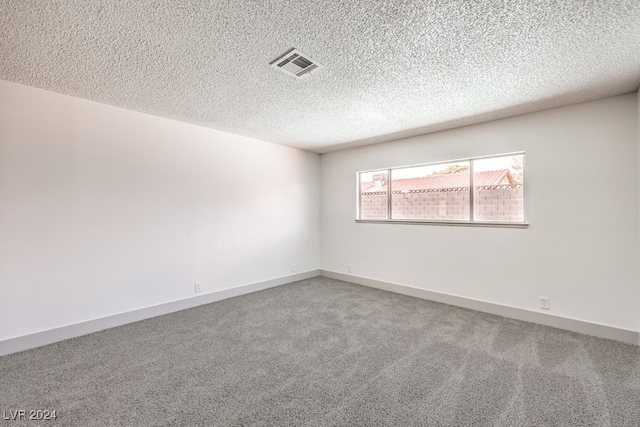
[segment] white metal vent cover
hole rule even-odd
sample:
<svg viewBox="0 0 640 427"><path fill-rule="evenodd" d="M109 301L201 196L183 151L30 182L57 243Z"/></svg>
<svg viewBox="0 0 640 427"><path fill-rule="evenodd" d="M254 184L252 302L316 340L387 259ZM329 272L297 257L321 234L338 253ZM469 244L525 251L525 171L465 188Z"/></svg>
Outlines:
<svg viewBox="0 0 640 427"><path fill-rule="evenodd" d="M272 62L270 64L286 73L294 76L297 78L304 78L314 71L324 66L296 49L293 49L281 57Z"/></svg>

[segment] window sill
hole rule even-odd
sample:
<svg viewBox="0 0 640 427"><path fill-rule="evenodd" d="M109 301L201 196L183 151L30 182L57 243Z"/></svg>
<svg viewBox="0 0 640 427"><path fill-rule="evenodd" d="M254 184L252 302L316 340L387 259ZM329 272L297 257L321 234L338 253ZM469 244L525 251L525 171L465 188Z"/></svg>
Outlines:
<svg viewBox="0 0 640 427"><path fill-rule="evenodd" d="M525 222L502 222L480 221L448 221L426 220L385 220L363 219L356 219L355 222L358 223L392 224L423 225L454 226L488 227L507 228L528 228L529 223Z"/></svg>

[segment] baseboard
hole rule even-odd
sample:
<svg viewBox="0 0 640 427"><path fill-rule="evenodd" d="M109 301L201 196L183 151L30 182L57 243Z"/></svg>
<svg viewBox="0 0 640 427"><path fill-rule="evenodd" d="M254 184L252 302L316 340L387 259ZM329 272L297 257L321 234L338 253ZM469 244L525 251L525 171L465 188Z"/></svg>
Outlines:
<svg viewBox="0 0 640 427"><path fill-rule="evenodd" d="M597 337L609 339L631 344L640 345L640 332L574 319L518 308L437 292L394 283L386 282L368 278L326 270L320 270L320 274L326 277L406 295L484 312L510 318L544 325Z"/></svg>
<svg viewBox="0 0 640 427"><path fill-rule="evenodd" d="M191 308L202 305L278 286L297 281L319 276L320 270L309 271L269 280L217 291L148 307L69 325L7 339L0 341L0 356L9 354L49 344L138 321Z"/></svg>
<svg viewBox="0 0 640 427"><path fill-rule="evenodd" d="M498 315L505 317L549 326L589 335L633 344L640 345L640 336L639 332L574 319L491 303L443 293L326 270L312 270L310 271L204 294L109 316L7 339L0 341L0 356L22 351L130 323L250 293L321 275L327 277L415 297Z"/></svg>

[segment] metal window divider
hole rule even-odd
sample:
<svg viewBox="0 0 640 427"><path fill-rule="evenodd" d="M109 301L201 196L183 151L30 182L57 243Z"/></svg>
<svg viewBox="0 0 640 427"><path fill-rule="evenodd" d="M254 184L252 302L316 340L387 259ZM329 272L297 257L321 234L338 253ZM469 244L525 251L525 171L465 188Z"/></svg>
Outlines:
<svg viewBox="0 0 640 427"><path fill-rule="evenodd" d="M473 174L474 170L473 166L474 162L473 160L469 160L469 192L470 190L469 196L469 200L470 208L469 212L470 216L469 221L473 222L474 220L474 181Z"/></svg>
<svg viewBox="0 0 640 427"><path fill-rule="evenodd" d="M358 200L357 213L357 217L358 219L362 219L362 195L361 176L362 172L358 172L357 175L357 184Z"/></svg>
<svg viewBox="0 0 640 427"><path fill-rule="evenodd" d="M388 190L387 199L387 207L388 211L387 214L387 218L392 221L392 184L391 169L387 169L387 173L388 177L387 176L388 185L387 192Z"/></svg>

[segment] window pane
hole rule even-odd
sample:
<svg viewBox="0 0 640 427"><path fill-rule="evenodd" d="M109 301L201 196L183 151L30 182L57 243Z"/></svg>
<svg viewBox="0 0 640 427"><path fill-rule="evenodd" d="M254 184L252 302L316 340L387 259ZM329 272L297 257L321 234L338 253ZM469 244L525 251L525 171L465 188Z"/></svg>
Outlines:
<svg viewBox="0 0 640 427"><path fill-rule="evenodd" d="M473 160L474 180L474 221L524 222L524 155L511 155L507 156Z"/></svg>
<svg viewBox="0 0 640 427"><path fill-rule="evenodd" d="M388 219L388 170L380 170L382 171L368 172L359 174L360 205L359 210L360 219Z"/></svg>
<svg viewBox="0 0 640 427"><path fill-rule="evenodd" d="M469 161L395 169L391 170L392 178L391 188L392 192L392 219L452 220L470 221L469 174Z"/></svg>

